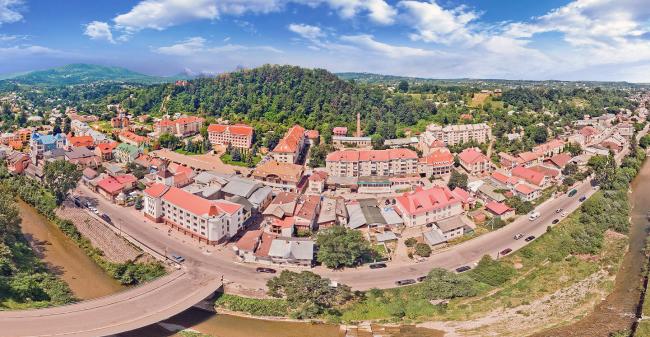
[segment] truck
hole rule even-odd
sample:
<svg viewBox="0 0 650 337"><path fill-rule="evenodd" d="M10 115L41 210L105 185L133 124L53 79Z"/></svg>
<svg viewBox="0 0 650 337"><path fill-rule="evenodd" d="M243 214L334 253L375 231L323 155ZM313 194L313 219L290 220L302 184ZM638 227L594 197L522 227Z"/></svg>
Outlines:
<svg viewBox="0 0 650 337"><path fill-rule="evenodd" d="M537 211L533 211L535 212L530 213L528 219L531 221L533 221L540 217L541 214Z"/></svg>

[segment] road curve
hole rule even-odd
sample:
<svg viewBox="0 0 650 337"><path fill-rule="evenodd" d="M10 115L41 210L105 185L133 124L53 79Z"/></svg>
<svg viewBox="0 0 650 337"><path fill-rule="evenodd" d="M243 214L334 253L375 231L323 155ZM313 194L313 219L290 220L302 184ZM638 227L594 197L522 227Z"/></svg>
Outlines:
<svg viewBox="0 0 650 337"><path fill-rule="evenodd" d="M221 280L204 275L179 270L145 284L113 295L63 306L42 309L11 311L0 311L0 337L68 336L85 337L111 335L143 327L161 321L188 309L212 294L221 286Z"/></svg>

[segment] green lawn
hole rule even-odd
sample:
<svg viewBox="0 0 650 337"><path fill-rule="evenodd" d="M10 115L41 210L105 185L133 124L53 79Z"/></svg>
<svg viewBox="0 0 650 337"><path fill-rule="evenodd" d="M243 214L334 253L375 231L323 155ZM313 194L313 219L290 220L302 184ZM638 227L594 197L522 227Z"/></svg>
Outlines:
<svg viewBox="0 0 650 337"><path fill-rule="evenodd" d="M220 158L224 164L243 167L249 167L249 166L246 162L240 161L233 161L231 155L226 153L227 154L223 154ZM253 163L252 167L256 166L260 161L261 161L262 157L258 155L253 158Z"/></svg>

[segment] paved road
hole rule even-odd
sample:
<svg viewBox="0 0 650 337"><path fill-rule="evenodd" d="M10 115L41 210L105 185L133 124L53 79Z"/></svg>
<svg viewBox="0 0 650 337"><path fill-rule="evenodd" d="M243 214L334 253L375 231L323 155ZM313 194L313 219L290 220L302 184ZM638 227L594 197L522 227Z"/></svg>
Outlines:
<svg viewBox="0 0 650 337"><path fill-rule="evenodd" d="M166 319L186 310L209 296L221 286L220 280L190 272L179 270L144 285L108 296L64 306L34 310L0 311L0 337L53 336L68 336L89 337L110 335L143 327Z"/></svg>
<svg viewBox="0 0 650 337"><path fill-rule="evenodd" d="M467 265L471 266L487 254L497 257L497 253L506 248L516 250L527 244L523 239L513 240L515 234L522 233L526 236L531 235L538 237L544 233L553 220L561 216L554 211L560 207L570 213L580 206L578 199L584 195L589 196L595 192L587 181L577 186L578 192L573 198L563 195L547 202L537 208L541 215L536 221L530 221L525 217L521 217L503 228L483 235L436 254L429 258L425 262L409 264L389 264L388 268L372 270L366 267L334 271L319 267L313 270L318 273L333 280L346 284L357 290L366 290L372 288L387 288L395 286L395 280L414 278L425 275L433 268L440 267L452 270L460 266ZM250 289L264 289L266 282L272 275L255 273L255 265L241 263L235 260L231 246L219 247L206 247L189 238L179 238L176 233L168 234L168 228L161 224L155 224L147 220L137 211L112 204L88 190L85 186L81 186L76 190L80 195L93 198L98 204L98 208L109 215L117 226L121 226L122 230L160 252L175 253L183 255L186 259L188 265L207 273L213 273L217 270L224 275L225 281L234 283Z"/></svg>

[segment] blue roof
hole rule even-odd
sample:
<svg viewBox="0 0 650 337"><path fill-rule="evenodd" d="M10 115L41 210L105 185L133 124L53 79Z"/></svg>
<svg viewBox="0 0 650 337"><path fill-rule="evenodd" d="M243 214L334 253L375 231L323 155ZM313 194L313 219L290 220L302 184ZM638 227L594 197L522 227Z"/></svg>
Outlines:
<svg viewBox="0 0 650 337"><path fill-rule="evenodd" d="M43 135L36 133L35 132L32 136L33 139L38 142L45 145L55 144L58 141L64 140L65 136L64 135L60 133L56 135Z"/></svg>

